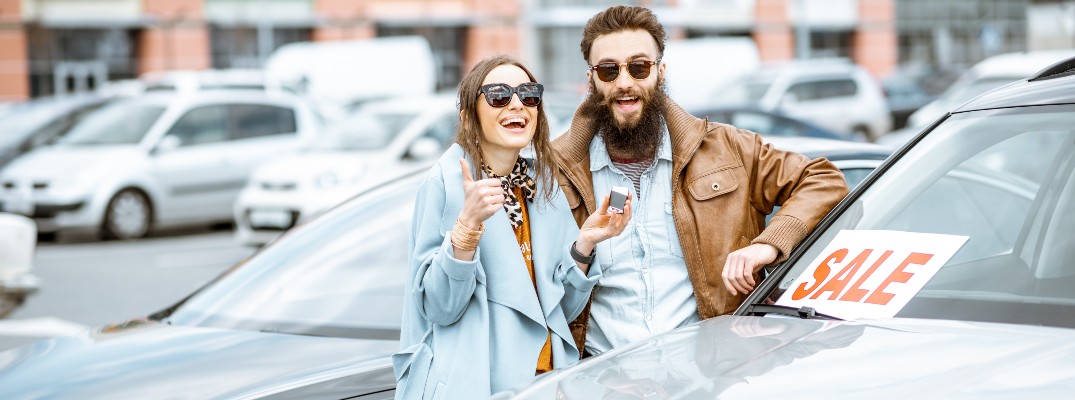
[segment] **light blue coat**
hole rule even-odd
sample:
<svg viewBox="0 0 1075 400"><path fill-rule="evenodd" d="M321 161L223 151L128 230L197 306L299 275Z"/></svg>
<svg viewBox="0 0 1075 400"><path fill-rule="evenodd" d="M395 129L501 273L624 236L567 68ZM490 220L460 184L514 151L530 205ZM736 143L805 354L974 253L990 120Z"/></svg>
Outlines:
<svg viewBox="0 0 1075 400"><path fill-rule="evenodd" d="M557 188L551 204L545 202L540 181L536 203L528 203L533 262L537 284L537 295L506 213L498 212L484 222L485 229L472 262L463 262L454 258L449 235L463 206L463 185L458 159L465 156L462 148L454 144L432 167L430 176L423 182L416 201L412 231L411 254L401 333L401 351L392 357L397 383L396 399L484 399L499 391L527 383L534 377L539 353L546 340L546 325L550 329L554 368L564 367L578 362L579 354L567 324L581 312L600 274L600 268L595 266L585 276L569 255L569 247L577 238L578 230L564 196Z"/></svg>

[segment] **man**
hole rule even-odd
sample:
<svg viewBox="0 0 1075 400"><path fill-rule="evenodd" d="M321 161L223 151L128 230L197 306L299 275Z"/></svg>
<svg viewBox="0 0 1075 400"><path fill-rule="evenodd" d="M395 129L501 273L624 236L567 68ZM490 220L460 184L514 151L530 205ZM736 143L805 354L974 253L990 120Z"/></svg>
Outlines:
<svg viewBox="0 0 1075 400"><path fill-rule="evenodd" d="M842 173L825 159L810 160L802 155L771 148L755 133L691 116L667 97L664 83L665 65L661 63L665 39L664 28L647 8L614 6L594 16L585 27L580 48L588 65L589 95L580 107L568 132L554 142L558 180L580 225L615 185L629 188L633 212L631 224L622 235L598 245L594 255L604 274L582 315L571 326L579 348L592 355L700 320L733 312L759 281L761 268L783 259L848 192ZM777 206L782 206L766 228L765 216ZM578 260L590 255L576 254Z"/></svg>

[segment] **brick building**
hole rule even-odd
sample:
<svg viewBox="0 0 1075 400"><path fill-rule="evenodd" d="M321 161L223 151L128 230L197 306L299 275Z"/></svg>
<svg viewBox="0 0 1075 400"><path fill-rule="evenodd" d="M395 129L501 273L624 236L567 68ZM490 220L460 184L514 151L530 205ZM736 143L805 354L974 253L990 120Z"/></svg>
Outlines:
<svg viewBox="0 0 1075 400"><path fill-rule="evenodd" d="M551 87L575 88L584 80L584 63L577 48L582 27L591 15L616 2L599 0L193 0L0 0L0 99L9 100L92 89L103 81L131 78L153 70L258 67L274 49L289 42L351 39L416 34L428 38L437 58L440 87L453 88L466 68L485 56L502 52L525 59ZM879 77L888 74L897 66L896 0L639 0L625 2L652 7L675 39L715 36L737 36L753 38L763 61L835 56L851 58ZM371 60L389 66L391 60Z"/></svg>

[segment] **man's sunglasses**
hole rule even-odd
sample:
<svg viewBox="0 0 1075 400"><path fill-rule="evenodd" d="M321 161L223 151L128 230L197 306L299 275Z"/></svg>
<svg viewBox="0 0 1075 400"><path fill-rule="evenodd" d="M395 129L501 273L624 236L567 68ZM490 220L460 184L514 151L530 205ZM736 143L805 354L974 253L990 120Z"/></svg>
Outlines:
<svg viewBox="0 0 1075 400"><path fill-rule="evenodd" d="M503 83L498 83L483 85L481 86L479 96L484 93L486 101L490 106L498 108L507 106L511 101L513 94L517 94L521 103L525 106L530 107L537 107L541 102L543 91L543 84L529 82L520 84L515 88Z"/></svg>
<svg viewBox="0 0 1075 400"><path fill-rule="evenodd" d="M627 70L631 77L637 80L642 80L648 78L650 74L652 66L660 63L660 60L656 61L638 60L624 63L611 63L613 62L600 63L588 68L596 73L598 78L605 82L612 82L618 78L621 67L626 66Z"/></svg>

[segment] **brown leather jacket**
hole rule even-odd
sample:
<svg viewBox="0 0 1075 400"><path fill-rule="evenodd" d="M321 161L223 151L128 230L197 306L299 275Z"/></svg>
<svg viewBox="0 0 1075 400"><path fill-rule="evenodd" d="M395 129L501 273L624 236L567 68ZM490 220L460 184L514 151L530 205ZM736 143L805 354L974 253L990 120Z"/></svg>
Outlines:
<svg viewBox="0 0 1075 400"><path fill-rule="evenodd" d="M809 159L800 154L778 150L763 142L760 135L725 124L696 118L668 100L664 113L671 140L673 164L672 176L673 216L701 319L732 313L745 300L745 295L732 296L720 278L727 254L753 243L768 243L779 249L778 262L783 261L792 250L849 191L842 172L826 159ZM596 130L594 122L586 116L576 112L571 128L553 143L556 176L579 226L596 207L590 168L589 147ZM581 315L570 325L579 348L583 350L589 317L589 303ZM781 208L766 228L765 218L778 204Z"/></svg>

